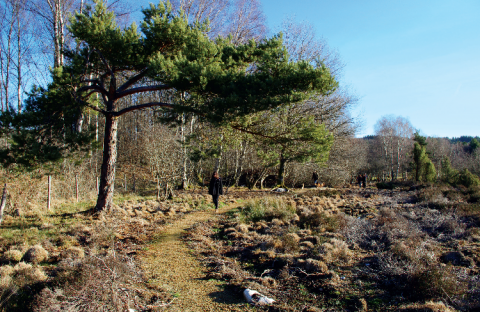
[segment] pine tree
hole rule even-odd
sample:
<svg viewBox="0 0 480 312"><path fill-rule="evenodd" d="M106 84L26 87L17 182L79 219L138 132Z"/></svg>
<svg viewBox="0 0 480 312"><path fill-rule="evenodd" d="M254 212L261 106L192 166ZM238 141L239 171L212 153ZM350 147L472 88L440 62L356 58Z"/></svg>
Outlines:
<svg viewBox="0 0 480 312"><path fill-rule="evenodd" d="M441 163L442 175L442 180L447 183L452 185L456 185L458 181L458 171L454 169L451 165L450 159L446 156L442 159Z"/></svg>
<svg viewBox="0 0 480 312"><path fill-rule="evenodd" d="M424 160L424 165L423 163L424 169L423 181L428 182L435 182L437 173L434 165L432 161L426 157Z"/></svg>
<svg viewBox="0 0 480 312"><path fill-rule="evenodd" d="M475 138L474 138L470 141L469 145L470 151L471 153L475 152L478 147L480 146L480 142Z"/></svg>
<svg viewBox="0 0 480 312"><path fill-rule="evenodd" d="M105 130L99 194L95 210L102 210L112 206L117 150L117 129L119 117L133 111L150 107L174 110L177 114L192 113L215 125L223 125L241 116L276 108L284 103L293 103L304 100L314 92L326 95L333 91L338 84L324 65L315 66L306 62L290 62L280 36L259 42L251 41L242 45L235 45L228 39L210 40L205 34L208 25L196 23L190 26L183 15L172 12L170 4L163 2L143 10L144 18L139 31L134 23L123 30L116 25L114 14L106 9L106 3L96 0L95 6L72 18L70 31L79 44L79 49L65 52L66 59L65 66L54 73L53 83L39 96L30 98L39 107L30 111L34 115L43 115L44 119L38 118L36 127L44 130L53 140L44 140L42 144L59 147L56 157L64 157L70 146L80 146L74 128L74 117L89 109L94 110L105 117ZM141 94L169 92L171 101L138 102ZM8 121L8 126L32 136L30 129L23 126L21 121L15 124ZM52 120L45 115L44 102L53 103L51 114L56 117ZM121 98L129 98L133 104L122 108L119 103ZM61 132L52 133L53 126L62 123ZM71 142L62 138L64 134L74 133ZM98 94L102 101L96 103L93 94ZM57 92L66 96L63 100L56 96ZM177 94L187 95L179 102ZM13 153L9 147L4 153Z"/></svg>
<svg viewBox="0 0 480 312"><path fill-rule="evenodd" d="M466 187L470 187L479 186L480 184L480 178L470 172L469 170L465 168L459 173L458 178L458 184L462 185Z"/></svg>
<svg viewBox="0 0 480 312"><path fill-rule="evenodd" d="M262 148L258 150L258 156L263 159L265 163L270 163L272 167L278 165L277 185L284 186L285 171L287 163L296 162L304 162L311 161L319 164L323 164L328 160L329 152L334 140L333 135L326 130L325 125L318 121L312 116L305 113L306 110L304 105L291 104L266 113L251 114L245 118L239 118L236 122L232 122L231 126L235 129L251 134ZM271 161L276 158L275 162Z"/></svg>
<svg viewBox="0 0 480 312"><path fill-rule="evenodd" d="M424 147L423 147L417 142L414 143L413 158L414 162L413 164L415 171L415 179L418 183L420 180L423 175L423 169L424 171L423 162L424 160L426 155L426 151Z"/></svg>
<svg viewBox="0 0 480 312"><path fill-rule="evenodd" d="M434 182L436 178L436 171L434 165L428 157L426 150L426 138L420 135L419 135L418 131L414 134L415 136L414 138L413 161L414 159L413 166L415 170L415 180L417 181Z"/></svg>

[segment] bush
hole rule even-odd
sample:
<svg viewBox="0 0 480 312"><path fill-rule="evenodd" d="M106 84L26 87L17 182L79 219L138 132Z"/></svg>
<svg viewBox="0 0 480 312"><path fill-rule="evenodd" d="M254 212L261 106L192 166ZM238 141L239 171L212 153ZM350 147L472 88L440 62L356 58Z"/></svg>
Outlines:
<svg viewBox="0 0 480 312"><path fill-rule="evenodd" d="M447 183L451 185L456 185L458 181L458 171L454 169L451 165L450 159L446 156L442 159L441 163L442 173L442 180Z"/></svg>
<svg viewBox="0 0 480 312"><path fill-rule="evenodd" d="M417 296L428 299L442 297L446 295L450 298L460 295L465 294L468 285L463 281L457 277L455 270L451 265L444 268L430 267L417 272L410 277L410 284L412 291L414 291Z"/></svg>
<svg viewBox="0 0 480 312"><path fill-rule="evenodd" d="M469 172L468 169L463 169L460 173L458 177L458 184L462 185L468 188L478 186L480 185L480 179L475 175Z"/></svg>

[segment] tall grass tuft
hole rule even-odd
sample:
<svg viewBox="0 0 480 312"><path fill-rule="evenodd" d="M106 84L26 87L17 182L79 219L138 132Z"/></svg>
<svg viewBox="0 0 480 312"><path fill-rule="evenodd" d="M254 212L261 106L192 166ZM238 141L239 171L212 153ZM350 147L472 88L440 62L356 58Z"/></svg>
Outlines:
<svg viewBox="0 0 480 312"><path fill-rule="evenodd" d="M286 201L281 198L275 197L268 197L264 198L258 199L253 199L246 202L244 207L239 217L240 221L250 221L255 222L262 221L270 221L273 219L279 219L283 221L286 221L292 218L296 211L295 210L291 203Z"/></svg>

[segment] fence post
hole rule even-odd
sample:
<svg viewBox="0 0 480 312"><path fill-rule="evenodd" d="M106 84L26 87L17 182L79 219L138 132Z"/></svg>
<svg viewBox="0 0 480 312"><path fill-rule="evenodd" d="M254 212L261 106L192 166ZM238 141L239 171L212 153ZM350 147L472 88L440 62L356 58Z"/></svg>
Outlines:
<svg viewBox="0 0 480 312"><path fill-rule="evenodd" d="M48 187L47 204L47 209L49 212L51 205L51 177L49 174L48 179Z"/></svg>
<svg viewBox="0 0 480 312"><path fill-rule="evenodd" d="M96 185L97 197L99 194L99 179L100 178L96 177Z"/></svg>
<svg viewBox="0 0 480 312"><path fill-rule="evenodd" d="M5 183L2 197L0 207L0 226L2 222L4 209L6 205L7 189L7 184Z"/></svg>
<svg viewBox="0 0 480 312"><path fill-rule="evenodd" d="M125 173L124 175L124 186L126 192L127 190L127 178Z"/></svg>
<svg viewBox="0 0 480 312"><path fill-rule="evenodd" d="M75 175L75 183L76 199L77 204L79 199L78 184L78 177L79 176Z"/></svg>

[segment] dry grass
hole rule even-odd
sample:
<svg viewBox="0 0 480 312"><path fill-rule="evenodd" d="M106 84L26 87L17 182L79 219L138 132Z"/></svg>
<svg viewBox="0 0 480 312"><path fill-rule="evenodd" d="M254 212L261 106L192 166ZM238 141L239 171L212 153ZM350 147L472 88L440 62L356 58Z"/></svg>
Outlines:
<svg viewBox="0 0 480 312"><path fill-rule="evenodd" d="M349 248L347 244L342 240L332 238L329 243L325 243L320 247L323 260L328 264L344 265L348 265L352 262L353 252Z"/></svg>
<svg viewBox="0 0 480 312"><path fill-rule="evenodd" d="M441 301L439 302L429 301L422 304L417 303L413 304L405 305L401 307L400 307L399 311L407 312L408 311L418 311L439 312L455 312L455 310L447 306L442 302Z"/></svg>
<svg viewBox="0 0 480 312"><path fill-rule="evenodd" d="M357 190L339 198L333 197L305 196L301 198L283 199L287 203L296 202L296 213L287 218L256 217L254 221L248 218L241 219L245 211L241 211L229 221L209 226L221 230L207 235L216 243L211 246L205 245L202 250L214 272L213 277L234 281L233 285L246 285L247 281L256 280L267 276L275 280L274 288L262 283L275 296L275 291L280 291L283 302L274 308L279 310L300 309L299 305L331 311L354 311L360 308L376 311L392 310L413 308L414 303L426 311L449 311L450 307L433 302L441 301L463 311L475 311L479 308L480 280L477 276L480 250L471 248L480 237L478 216L473 205L454 210L447 207L454 202L453 193L446 195L444 189L429 189L421 195L426 199L416 203L410 199L416 198L417 191L413 188L411 194L402 189L391 191ZM342 209L360 212L354 217L342 213ZM238 263L242 265L223 265L226 263ZM235 224L240 218L244 223Z"/></svg>
<svg viewBox="0 0 480 312"><path fill-rule="evenodd" d="M2 259L5 262L11 262L15 263L21 261L22 258L24 254L22 251L14 249L7 250L9 251L4 252Z"/></svg>
<svg viewBox="0 0 480 312"><path fill-rule="evenodd" d="M26 250L28 251L24 254L22 259L27 262L34 263L32 264L37 264L46 261L48 258L48 252L40 245L36 245Z"/></svg>
<svg viewBox="0 0 480 312"><path fill-rule="evenodd" d="M164 296L162 291L149 290L133 260L125 254L141 249L142 244L154 238L161 225L165 223L163 215L154 211L148 214L149 220L137 217L129 218L119 217L114 211L95 216L82 212L84 205L73 205L69 207L62 207L52 214L16 217L5 221L0 229L0 257L6 263L16 263L20 258L33 264L21 262L14 267L6 265L0 267L2 288L0 292L0 311L24 311L31 310L31 306L35 306L38 311L62 311L66 309L72 311L113 311L126 310L127 306L140 310ZM148 209L151 205L140 203L141 209ZM43 267L39 267L34 263L42 263Z"/></svg>
<svg viewBox="0 0 480 312"><path fill-rule="evenodd" d="M139 309L146 305L144 301L137 296L142 295L137 290L136 284L141 282L140 273L131 259L114 253L108 253L103 256L89 256L84 260L64 261L59 269L63 271L60 273L65 279L65 285L61 288L45 288L37 297L34 307L34 311L124 311L130 308Z"/></svg>
<svg viewBox="0 0 480 312"><path fill-rule="evenodd" d="M289 220L295 213L295 209L290 201L286 201L280 197L267 197L265 198L257 199L253 199L246 202L241 214L239 216L241 221L252 221L254 222L263 220L266 221L271 221L272 219Z"/></svg>

